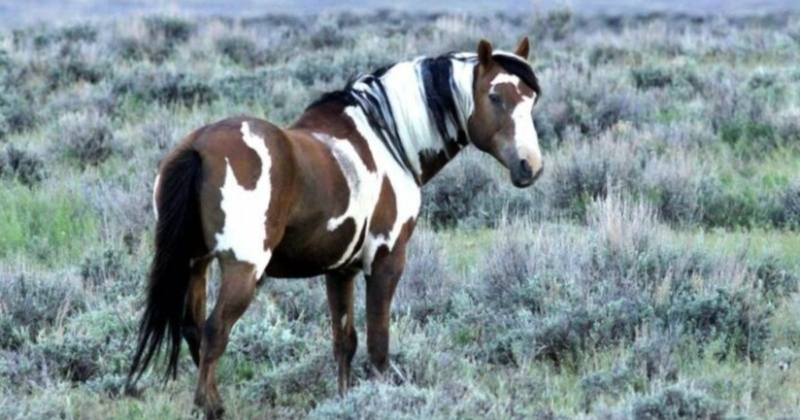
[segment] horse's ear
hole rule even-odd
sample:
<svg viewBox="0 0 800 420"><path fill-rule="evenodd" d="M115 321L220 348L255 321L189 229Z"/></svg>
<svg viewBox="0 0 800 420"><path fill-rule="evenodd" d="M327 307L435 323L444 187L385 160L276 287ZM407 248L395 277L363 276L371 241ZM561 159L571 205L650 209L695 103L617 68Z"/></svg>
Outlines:
<svg viewBox="0 0 800 420"><path fill-rule="evenodd" d="M530 48L529 40L527 36L526 36L521 39L519 44L516 49L515 54L520 57L526 60L528 59Z"/></svg>
<svg viewBox="0 0 800 420"><path fill-rule="evenodd" d="M479 62L482 67L487 70L491 68L492 60L493 47L489 42L485 40L480 40L478 47L478 56Z"/></svg>

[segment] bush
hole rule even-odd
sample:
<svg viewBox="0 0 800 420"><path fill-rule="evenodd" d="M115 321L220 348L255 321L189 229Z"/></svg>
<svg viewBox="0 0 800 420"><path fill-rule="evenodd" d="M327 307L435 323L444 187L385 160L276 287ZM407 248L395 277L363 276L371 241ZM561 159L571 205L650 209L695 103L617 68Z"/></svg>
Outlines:
<svg viewBox="0 0 800 420"><path fill-rule="evenodd" d="M235 63L251 67L263 64L266 56L263 52L259 51L254 41L248 38L240 36L222 37L216 41L216 49L223 55Z"/></svg>
<svg viewBox="0 0 800 420"><path fill-rule="evenodd" d="M736 356L759 361L765 353L769 332L769 321L771 309L742 290L730 291L720 289L708 295L690 294L678 294L667 309L665 316L668 323L684 330L685 334L691 334L699 344L706 345L715 340L721 340L723 347L717 357Z"/></svg>
<svg viewBox="0 0 800 420"><path fill-rule="evenodd" d="M733 179L721 179L717 176L707 176L700 182L700 206L702 214L702 225L709 227L739 227L750 228L770 226L776 213L774 201L767 191L749 184L747 180L739 178Z"/></svg>
<svg viewBox="0 0 800 420"><path fill-rule="evenodd" d="M0 176L17 180L24 185L31 187L37 184L43 180L45 176L44 162L40 157L32 153L18 149L12 145L8 145L3 153L0 153Z"/></svg>
<svg viewBox="0 0 800 420"><path fill-rule="evenodd" d="M39 276L34 277L24 274L4 275L0 278L0 329L3 333L0 337L0 349L17 349L30 342L36 342L40 333L44 330L54 327L68 318L85 310L87 306L87 300L81 289L72 284L66 276L60 275L51 277Z"/></svg>
<svg viewBox="0 0 800 420"><path fill-rule="evenodd" d="M37 113L34 107L34 102L23 97L20 94L15 88L0 86L0 141L4 140L12 134L19 133L32 128L36 125L38 118Z"/></svg>
<svg viewBox="0 0 800 420"><path fill-rule="evenodd" d="M496 214L486 214L482 204L492 199L488 197L498 189L497 180L484 168L489 162L477 158L477 154L467 151L435 178L423 190L423 213L434 229L449 228L472 223L484 224L487 219L498 217Z"/></svg>
<svg viewBox="0 0 800 420"><path fill-rule="evenodd" d="M162 40L167 45L173 46L187 42L194 33L197 26L193 23L179 18L160 16L145 18L144 23L148 33L148 40Z"/></svg>
<svg viewBox="0 0 800 420"><path fill-rule="evenodd" d="M399 283L392 305L392 310L398 314L408 314L414 319L421 322L426 322L430 318L442 316L449 312L450 298L453 292L454 280L451 267L447 264L447 259L443 247L432 232L423 227L417 230L408 246L406 266L403 277Z"/></svg>
<svg viewBox="0 0 800 420"><path fill-rule="evenodd" d="M634 145L621 139L615 139L607 134L592 142L569 145L565 152L553 156L550 172L547 182L545 197L554 209L563 211L567 215L580 219L584 218L586 211L592 200L601 199L608 195L610 186L625 191L636 190L641 183L643 162Z"/></svg>
<svg viewBox="0 0 800 420"><path fill-rule="evenodd" d="M796 181L779 194L778 201L778 207L773 217L773 223L775 226L793 229L800 229L800 182Z"/></svg>
<svg viewBox="0 0 800 420"><path fill-rule="evenodd" d="M55 148L65 157L75 161L83 168L90 166L97 166L105 162L118 148L114 138L114 132L108 117L97 112L91 111L63 115L57 123L57 135L59 139Z"/></svg>
<svg viewBox="0 0 800 420"><path fill-rule="evenodd" d="M113 91L115 96L128 96L134 100L147 103L156 102L167 105L174 104L189 106L206 104L216 100L218 96L209 83L192 74L161 72L155 73L142 73L118 79L114 84Z"/></svg>
<svg viewBox="0 0 800 420"><path fill-rule="evenodd" d="M631 75L637 89L645 90L655 88L666 88L672 86L675 82L672 74L670 71L663 68L652 66L642 67L631 69Z"/></svg>
<svg viewBox="0 0 800 420"><path fill-rule="evenodd" d="M41 372L29 372L25 379L34 383L48 383L55 378L78 384L92 381L96 387L101 382L126 374L129 367L130 357L134 350L137 325L135 314L129 307L101 306L70 319L65 326L65 332L48 335L27 350L26 357L38 361L41 366ZM184 360L187 364L192 362Z"/></svg>
<svg viewBox="0 0 800 420"><path fill-rule="evenodd" d="M81 58L73 57L60 59L50 68L49 67L46 77L48 81L50 89L55 90L80 82L95 84L101 81L105 75L103 65L99 64L90 63Z"/></svg>
<svg viewBox="0 0 800 420"><path fill-rule="evenodd" d="M725 418L725 410L722 404L696 391L673 387L651 396L643 398L633 403L632 416L634 420L721 420Z"/></svg>
<svg viewBox="0 0 800 420"><path fill-rule="evenodd" d="M274 72L259 69L247 74L229 76L218 79L214 82L213 91L217 93L220 99L235 103L250 104L260 106L268 105L279 106L280 98L276 98L273 92L275 79ZM298 110L293 110L288 111L293 114Z"/></svg>
<svg viewBox="0 0 800 420"><path fill-rule="evenodd" d="M701 200L700 196L702 165L695 159L687 155L680 155L667 159L663 158L650 162L645 169L643 179L646 195L655 205L661 219L674 224L685 224L699 222L701 213L700 204Z"/></svg>
<svg viewBox="0 0 800 420"><path fill-rule="evenodd" d="M332 398L335 394L336 377L335 364L328 352L315 351L305 357L290 364L281 365L253 383L249 388L259 400L273 407L280 407L284 409L288 407L299 408L313 407Z"/></svg>
<svg viewBox="0 0 800 420"><path fill-rule="evenodd" d="M349 419L376 420L389 418L408 420L423 418L430 401L430 394L424 390L411 385L399 386L389 386L369 383L365 383L349 392L344 400L327 402L321 405L309 414L308 419Z"/></svg>

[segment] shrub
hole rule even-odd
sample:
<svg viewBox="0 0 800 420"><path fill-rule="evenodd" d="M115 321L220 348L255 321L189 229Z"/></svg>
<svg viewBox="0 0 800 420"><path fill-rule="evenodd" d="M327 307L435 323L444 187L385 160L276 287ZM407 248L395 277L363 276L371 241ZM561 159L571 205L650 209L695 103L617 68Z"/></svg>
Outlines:
<svg viewBox="0 0 800 420"><path fill-rule="evenodd" d="M141 132L139 136L145 146L149 149L154 146L161 152L165 152L173 147L179 139L176 128L175 120L169 115L162 117L157 117L146 122L141 128ZM167 115L169 113L165 108L162 112Z"/></svg>
<svg viewBox="0 0 800 420"><path fill-rule="evenodd" d="M34 107L34 102L26 99L20 95L19 91L13 88L0 86L0 141L2 141L12 134L18 133L33 128L36 124L38 120L37 113Z"/></svg>
<svg viewBox="0 0 800 420"><path fill-rule="evenodd" d="M749 184L746 179L722 179L718 176L711 175L703 178L700 184L700 204L703 225L709 227L742 227L749 228L769 226L775 213L774 202L766 191Z"/></svg>
<svg viewBox="0 0 800 420"><path fill-rule="evenodd" d="M218 95L209 83L192 74L161 72L155 73L141 73L118 79L114 85L113 90L115 96L122 96L127 95L135 100L147 103L156 102L163 104L179 104L187 106L206 104L216 100Z"/></svg>
<svg viewBox="0 0 800 420"><path fill-rule="evenodd" d="M155 40L144 40L133 37L123 37L116 40L112 47L118 57L124 60L136 61L149 60L155 63L162 63L171 57L174 53L174 46Z"/></svg>
<svg viewBox="0 0 800 420"><path fill-rule="evenodd" d="M795 229L800 229L800 182L795 181L783 191L779 193L778 202L778 207L773 217L773 224L780 227Z"/></svg>
<svg viewBox="0 0 800 420"><path fill-rule="evenodd" d="M669 87L675 83L672 73L668 70L663 68L652 66L648 66L635 68L631 70L631 75L637 89L645 90L655 88L664 88Z"/></svg>
<svg viewBox="0 0 800 420"><path fill-rule="evenodd" d="M779 262L776 257L768 255L760 258L750 264L748 268L754 279L755 285L762 296L774 304L783 300L792 294L797 292L800 287L800 276L796 273L783 267Z"/></svg>
<svg viewBox="0 0 800 420"><path fill-rule="evenodd" d="M328 312L324 280L322 276L311 279L295 280L263 278L261 287L267 289L262 293L268 293L273 301L280 309L284 316L290 321L326 319Z"/></svg>
<svg viewBox="0 0 800 420"><path fill-rule="evenodd" d="M621 366L609 371L596 372L585 376L581 379L580 384L583 394L583 404L584 408L588 413L595 401L603 397L618 397L627 392L633 387L633 383L636 379L635 374L624 366Z"/></svg>
<svg viewBox="0 0 800 420"><path fill-rule="evenodd" d="M0 321L1 329L4 333L0 338L0 349L17 349L29 342L36 342L40 333L46 329L54 327L59 323L63 323L65 319L85 310L87 306L87 300L82 291L62 275L49 277L45 276L31 276L26 274L10 275L5 274L0 277Z"/></svg>
<svg viewBox="0 0 800 420"><path fill-rule="evenodd" d="M37 184L43 180L45 176L44 162L40 157L32 153L18 149L12 145L8 145L3 153L0 153L0 177L5 177L17 180L24 185L31 187Z"/></svg>
<svg viewBox="0 0 800 420"><path fill-rule="evenodd" d="M187 42L196 30L196 26L194 23L178 18L162 16L146 17L144 23L148 33L148 40L156 39L161 40L168 45L175 45Z"/></svg>
<svg viewBox="0 0 800 420"><path fill-rule="evenodd" d="M323 18L317 21L309 37L309 42L312 48L316 50L327 48L342 48L348 40L341 29L337 26L337 22L330 19Z"/></svg>
<svg viewBox="0 0 800 420"><path fill-rule="evenodd" d="M103 77L103 73L100 67L86 63L87 62L76 60L71 60L67 61L60 61L58 65L52 68L49 72L47 76L52 89L58 89L62 87L71 85L78 82L85 82L93 84L98 83Z"/></svg>
<svg viewBox="0 0 800 420"><path fill-rule="evenodd" d="M407 260L403 277L399 283L393 302L392 310L399 314L408 314L417 321L425 322L430 318L444 315L448 312L449 300L453 292L454 280L451 267L447 264L447 259L443 247L432 232L423 227L417 230L408 246Z"/></svg>
<svg viewBox="0 0 800 420"><path fill-rule="evenodd" d="M696 391L673 387L664 390L657 394L642 398L634 403L632 409L632 416L634 420L721 420L725 418L725 411L723 405L701 393Z"/></svg>
<svg viewBox="0 0 800 420"><path fill-rule="evenodd" d="M484 167L489 162L479 160L476 153L463 152L464 156L457 157L457 161L453 163L429 183L423 191L423 211L432 227L436 229L468 224L471 219L484 220L497 215L482 214L481 204L486 197L497 190L497 182Z"/></svg>
<svg viewBox="0 0 800 420"><path fill-rule="evenodd" d="M590 203L594 200L606 197L609 192L609 187L616 187L624 191L636 190L637 186L641 184L643 164L634 145L621 139L617 140L606 134L591 143L570 144L564 152L553 156L546 188L545 196L552 207L578 219L583 218Z"/></svg>
<svg viewBox="0 0 800 420"><path fill-rule="evenodd" d="M298 408L313 407L331 398L335 393L335 381L331 379L336 378L335 364L328 352L315 351L302 359L290 364L284 364L255 381L249 388L256 396L260 400L274 407L293 407Z"/></svg>
<svg viewBox="0 0 800 420"><path fill-rule="evenodd" d="M686 153L674 157L657 159L649 163L645 169L643 176L643 181L647 197L653 202L662 220L677 224L685 224L697 222L700 218L700 194L702 165Z"/></svg>
<svg viewBox="0 0 800 420"><path fill-rule="evenodd" d="M589 63L594 67L608 64L620 61L623 61L630 56L635 54L633 52L623 48L612 45L597 45L590 49L588 59Z"/></svg>
<svg viewBox="0 0 800 420"><path fill-rule="evenodd" d="M35 382L46 383L52 381L52 377L39 375L52 374L55 378L78 384L90 381L97 383L105 378L126 374L130 363L129 358L134 349L137 320L134 312L128 307L102 306L91 311L85 312L69 320L65 326L65 332L46 336L28 349L27 357L41 363L43 372L30 372L27 379Z"/></svg>
<svg viewBox="0 0 800 420"><path fill-rule="evenodd" d="M242 36L230 36L221 38L216 41L216 49L223 55L235 63L252 67L263 63L265 56L257 47L253 40Z"/></svg>
<svg viewBox="0 0 800 420"><path fill-rule="evenodd" d="M57 131L58 141L55 148L65 157L75 161L83 168L90 166L97 166L105 162L118 148L114 138L114 132L108 117L97 112L91 111L64 115L58 120Z"/></svg>
<svg viewBox="0 0 800 420"><path fill-rule="evenodd" d="M274 87L271 83L276 82L273 72L259 69L251 73L238 75L229 76L217 79L214 83L213 90L218 93L220 99L226 100L232 103L240 103L258 105L264 106L268 104L274 106L280 106L279 102L281 98L276 98L273 92ZM292 109L287 113L293 113L292 117L296 117L296 110Z"/></svg>
<svg viewBox="0 0 800 420"><path fill-rule="evenodd" d="M375 420L388 418L408 420L423 418L426 408L429 404L430 394L424 390L411 385L399 386L391 386L366 383L350 391L343 400L327 402L321 405L309 414L308 419L351 419L356 418L366 420Z"/></svg>
<svg viewBox="0 0 800 420"><path fill-rule="evenodd" d="M769 339L769 318L772 310L749 295L744 290L734 291L719 289L710 294L678 294L667 309L665 316L668 323L684 330L686 334L691 334L699 344L705 345L715 340L721 340L723 347L717 357L737 356L759 361L765 352L767 340Z"/></svg>
<svg viewBox="0 0 800 420"><path fill-rule="evenodd" d="M62 28L60 32L60 36L64 41L72 43L84 42L85 43L92 43L96 42L98 34L98 30L96 27L85 24L79 24Z"/></svg>
<svg viewBox="0 0 800 420"><path fill-rule="evenodd" d="M297 362L307 351L315 347L314 343L307 343L301 336L305 331L301 329L304 323L312 321L306 319L295 322L289 318L271 302L259 299L249 310L248 314L238 324L232 334L229 348L231 353L241 357L249 362L267 362L273 366L284 364L290 365Z"/></svg>
<svg viewBox="0 0 800 420"><path fill-rule="evenodd" d="M80 266L80 274L84 287L89 290L95 290L103 286L110 280L123 277L126 273L124 269L124 255L117 250L111 249L107 249L103 252L88 256L84 259Z"/></svg>

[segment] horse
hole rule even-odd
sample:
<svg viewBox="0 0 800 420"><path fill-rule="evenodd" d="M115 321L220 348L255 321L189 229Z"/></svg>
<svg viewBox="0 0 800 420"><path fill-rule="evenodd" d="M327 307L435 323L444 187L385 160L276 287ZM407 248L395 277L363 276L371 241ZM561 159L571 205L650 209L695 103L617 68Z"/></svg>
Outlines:
<svg viewBox="0 0 800 420"><path fill-rule="evenodd" d="M211 419L222 417L224 410L214 375L234 325L249 306L261 277L305 278L324 274L332 328L333 356L338 366L338 389L342 396L351 385L351 365L357 346L354 310L354 278L362 271L366 280L366 333L371 375L381 376L388 367L391 301L404 269L407 244L415 228L421 204L421 188L468 144L494 157L508 170L514 187L530 187L543 172L543 163L531 112L542 91L528 59L530 44L525 36L513 52L495 51L488 41L480 40L476 53L450 53L435 57L422 57L389 65L351 80L343 90L322 94L289 128L281 129L265 120L247 116L226 119L197 129L186 137L161 162L152 197L157 218L153 257L147 281L145 308L139 325L138 342L127 378L131 390L155 356L166 346L166 380L176 377L182 339L186 341L193 361L199 370L194 402ZM206 316L207 279L209 264L217 259L221 272L218 297L210 316Z"/></svg>

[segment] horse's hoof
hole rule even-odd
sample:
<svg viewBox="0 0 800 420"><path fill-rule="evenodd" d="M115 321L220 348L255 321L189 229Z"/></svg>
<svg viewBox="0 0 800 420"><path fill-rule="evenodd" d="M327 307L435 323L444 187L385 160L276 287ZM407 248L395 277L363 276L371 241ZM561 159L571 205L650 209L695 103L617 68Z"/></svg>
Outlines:
<svg viewBox="0 0 800 420"><path fill-rule="evenodd" d="M204 394L196 393L194 399L194 406L197 408L203 408L205 407L205 403L206 399Z"/></svg>
<svg viewBox="0 0 800 420"><path fill-rule="evenodd" d="M206 420L219 420L223 418L225 410L223 406L219 404L215 405L206 409Z"/></svg>

